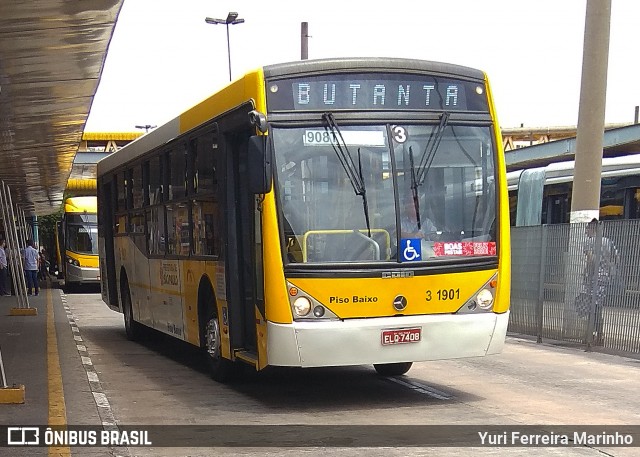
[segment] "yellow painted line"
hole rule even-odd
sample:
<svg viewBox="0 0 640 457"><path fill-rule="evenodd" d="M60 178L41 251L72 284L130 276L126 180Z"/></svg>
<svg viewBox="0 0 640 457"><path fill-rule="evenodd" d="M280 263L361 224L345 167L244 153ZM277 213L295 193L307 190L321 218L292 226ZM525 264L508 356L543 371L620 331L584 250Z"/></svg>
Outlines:
<svg viewBox="0 0 640 457"><path fill-rule="evenodd" d="M51 289L46 288L47 314L47 361L48 383L48 424L51 426L59 426L63 427L67 426L66 410L60 364L55 326L53 303ZM53 456L66 457L71 455L69 447L48 447L48 455Z"/></svg>

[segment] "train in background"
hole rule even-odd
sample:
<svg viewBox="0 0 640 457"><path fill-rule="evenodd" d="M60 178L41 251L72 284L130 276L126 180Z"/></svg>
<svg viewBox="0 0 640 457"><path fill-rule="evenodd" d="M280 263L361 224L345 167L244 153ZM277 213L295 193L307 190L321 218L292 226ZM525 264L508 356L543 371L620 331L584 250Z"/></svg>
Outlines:
<svg viewBox="0 0 640 457"><path fill-rule="evenodd" d="M543 167L515 170L507 173L511 226L569 223L575 160L549 164ZM602 159L602 172L600 210L600 220L627 219L640 219L640 154L636 154Z"/></svg>

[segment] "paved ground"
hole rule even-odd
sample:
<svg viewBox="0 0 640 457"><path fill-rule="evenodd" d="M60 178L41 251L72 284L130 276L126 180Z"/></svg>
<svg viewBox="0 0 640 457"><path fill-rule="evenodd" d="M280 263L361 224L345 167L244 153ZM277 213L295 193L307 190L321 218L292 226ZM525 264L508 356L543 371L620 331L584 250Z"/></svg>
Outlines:
<svg viewBox="0 0 640 457"><path fill-rule="evenodd" d="M152 333L142 345L125 340L121 314L112 312L102 303L99 294L62 294L59 289L50 289L29 301L38 311L38 316L8 316L9 309L16 305L13 297L0 297L0 343L8 382L26 385L26 402L22 405L0 405L0 425L39 425L67 423L71 426L115 424L122 429L129 426L142 428L162 424L190 424L195 439L210 440L213 429L196 430L197 425L232 424L247 426L250 434L269 440L280 434L300 439L323 436L328 429L318 428L316 436L307 429L297 433L286 429L286 424L329 425L336 439L346 431L359 444L364 436L375 442L384 433L406 433L414 424L445 425L445 429L458 431L461 439L493 424L526 429L527 424L546 425L605 424L615 428L640 423L640 360L548 344L539 345L529 339L509 337L503 354L491 357L415 364L406 376L389 379L377 376L371 366L305 370L280 368L249 376L235 385L221 385L209 379L197 350ZM371 455L380 456L429 455L526 455L625 456L640 455L640 449L598 446L539 448L469 447L439 448L387 446L383 448L341 446L330 442L324 447L238 447L125 447L0 448L1 456L63 455L86 456L114 455L131 456L294 455ZM270 434L260 426L285 424ZM391 430L374 428L391 425Z"/></svg>

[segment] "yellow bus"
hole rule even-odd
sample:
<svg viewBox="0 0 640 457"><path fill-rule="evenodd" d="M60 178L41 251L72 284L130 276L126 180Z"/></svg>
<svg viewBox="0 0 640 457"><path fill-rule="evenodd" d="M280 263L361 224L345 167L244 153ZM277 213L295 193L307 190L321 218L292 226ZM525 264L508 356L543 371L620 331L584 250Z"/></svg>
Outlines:
<svg viewBox="0 0 640 457"><path fill-rule="evenodd" d="M113 309L123 313L127 337L137 339L145 325L202 348L215 380L226 381L247 365L259 370L269 366L312 367L372 364L381 375L403 375L415 361L481 356L503 350L509 313L510 274L509 211L501 137L486 75L479 70L448 64L407 59L341 58L270 65L250 72L172 120L98 162L99 242L103 300ZM412 224L418 228L411 233L403 229Z"/></svg>
<svg viewBox="0 0 640 457"><path fill-rule="evenodd" d="M100 284L100 275L98 257L97 206L96 195L93 196L87 196L67 197L64 202L62 219L56 224L57 239L56 252L58 267L58 277L64 280L64 287L68 290L84 284ZM93 180L93 190L95 193L95 180Z"/></svg>

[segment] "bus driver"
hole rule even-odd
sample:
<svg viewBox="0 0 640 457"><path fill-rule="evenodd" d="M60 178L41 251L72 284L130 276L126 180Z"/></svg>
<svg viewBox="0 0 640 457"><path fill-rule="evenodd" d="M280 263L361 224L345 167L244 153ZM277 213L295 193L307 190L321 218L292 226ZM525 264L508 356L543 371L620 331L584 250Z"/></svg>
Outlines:
<svg viewBox="0 0 640 457"><path fill-rule="evenodd" d="M416 207L412 199L404 199L403 210L401 217L401 238L418 238L428 240L436 233L437 229L434 223L428 218L423 218L419 229L418 226L416 212Z"/></svg>

